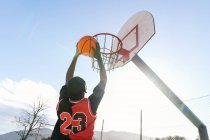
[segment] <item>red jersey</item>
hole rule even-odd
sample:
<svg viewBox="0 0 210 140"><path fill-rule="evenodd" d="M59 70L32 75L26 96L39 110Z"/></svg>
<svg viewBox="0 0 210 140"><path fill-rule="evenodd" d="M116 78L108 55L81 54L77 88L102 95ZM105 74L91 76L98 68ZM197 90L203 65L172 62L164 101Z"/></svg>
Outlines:
<svg viewBox="0 0 210 140"><path fill-rule="evenodd" d="M65 111L67 112L61 112L59 115L60 120L64 121L63 122L60 126L60 132L64 135L68 135L71 140L91 140L93 139L94 129L94 125L96 118L96 117L92 112L90 105L89 99L85 98L81 99L83 100L77 101L73 101L69 99L69 102L75 105L72 106L68 108L71 108L71 112ZM59 102L59 103L60 104L62 101ZM59 105L58 108L59 110Z"/></svg>
<svg viewBox="0 0 210 140"><path fill-rule="evenodd" d="M104 93L104 89L103 89L98 86L96 86L93 91L93 95L92 93L88 98L83 98L82 100L78 101L73 101L68 98L64 96L63 96L60 91L60 100L57 105L57 114L58 118L51 136L51 140L92 140L93 138L92 139L94 132L94 124L96 119L96 115L95 115L99 104L102 98ZM65 91L66 89L66 85L62 87L61 91Z"/></svg>

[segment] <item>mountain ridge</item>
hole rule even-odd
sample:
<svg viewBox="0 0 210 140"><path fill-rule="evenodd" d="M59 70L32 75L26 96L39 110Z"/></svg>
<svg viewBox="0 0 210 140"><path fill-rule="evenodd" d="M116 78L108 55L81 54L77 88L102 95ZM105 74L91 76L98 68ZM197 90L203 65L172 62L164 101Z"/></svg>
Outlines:
<svg viewBox="0 0 210 140"><path fill-rule="evenodd" d="M103 140L138 140L140 139L140 135L135 133L123 131L117 131L113 130L111 131L103 132L102 136ZM10 132L0 135L0 140L18 140L18 136L17 132L19 131L14 131ZM40 133L42 135L38 137L38 140L41 140L43 137L46 138L51 136L52 130L48 128L44 128L40 129ZM99 131L95 131L94 134L94 140L100 140L101 136L101 132ZM144 137L141 139L148 140L154 140L154 138L145 136L141 136ZM33 137L31 137L26 140L35 140L35 138Z"/></svg>

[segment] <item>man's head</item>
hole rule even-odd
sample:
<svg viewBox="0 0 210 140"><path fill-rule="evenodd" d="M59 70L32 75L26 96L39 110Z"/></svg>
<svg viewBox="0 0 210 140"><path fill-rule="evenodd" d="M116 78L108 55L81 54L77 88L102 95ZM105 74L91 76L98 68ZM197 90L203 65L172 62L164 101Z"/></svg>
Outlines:
<svg viewBox="0 0 210 140"><path fill-rule="evenodd" d="M77 76L78 77L73 77L72 79L68 81L67 85L67 89L69 97L73 100L79 100L83 98L84 98L84 94L86 93L86 82L81 78Z"/></svg>

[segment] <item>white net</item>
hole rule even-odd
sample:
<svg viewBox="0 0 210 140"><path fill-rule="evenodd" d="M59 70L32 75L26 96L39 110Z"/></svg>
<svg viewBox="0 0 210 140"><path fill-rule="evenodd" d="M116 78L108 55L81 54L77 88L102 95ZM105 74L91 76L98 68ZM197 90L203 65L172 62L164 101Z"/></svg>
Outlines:
<svg viewBox="0 0 210 140"><path fill-rule="evenodd" d="M112 34L108 33L102 33L94 35L95 38L98 42L100 46L101 56L102 54L102 60L106 70L109 71L114 69L115 67L115 65L118 60L118 56L119 56L118 52L122 47L122 43L120 39L116 36ZM98 71L99 67L97 61L94 57L92 60L92 65L93 69L97 69Z"/></svg>

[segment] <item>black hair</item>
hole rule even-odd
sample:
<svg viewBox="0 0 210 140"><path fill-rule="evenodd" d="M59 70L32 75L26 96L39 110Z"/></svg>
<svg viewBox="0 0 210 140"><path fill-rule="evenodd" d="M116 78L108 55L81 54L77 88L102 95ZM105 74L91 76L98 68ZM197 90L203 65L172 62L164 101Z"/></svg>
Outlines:
<svg viewBox="0 0 210 140"><path fill-rule="evenodd" d="M81 78L77 76L75 77L74 77L70 80L68 81L66 86L67 88L67 96L71 97L70 98L70 99L75 100L82 100L80 99L84 98L84 94L86 93L86 82Z"/></svg>

